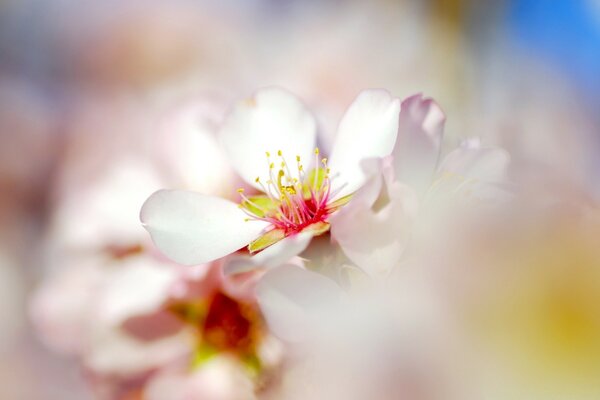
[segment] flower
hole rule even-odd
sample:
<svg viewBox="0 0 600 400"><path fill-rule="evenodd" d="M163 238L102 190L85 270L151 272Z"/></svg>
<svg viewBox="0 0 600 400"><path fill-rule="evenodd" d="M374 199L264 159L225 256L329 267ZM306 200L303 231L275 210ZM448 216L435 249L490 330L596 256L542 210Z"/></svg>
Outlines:
<svg viewBox="0 0 600 400"><path fill-rule="evenodd" d="M366 182L354 195L352 203L335 215L332 221L332 233L348 258L370 275L386 276L404 257L409 241L424 232L443 232L442 225L446 220L447 214L458 215L457 210L472 207L475 203L486 204L487 200L502 198L507 194L498 185L505 180L509 157L503 149L482 147L477 139L466 141L458 148L450 152L440 161L445 115L436 102L419 94L405 99L402 103L400 112L398 137L391 156L382 160L368 160L362 164L363 170L369 177ZM372 232L369 236L359 235L364 231Z"/></svg>
<svg viewBox="0 0 600 400"><path fill-rule="evenodd" d="M330 217L350 200L353 193L363 185L368 177L360 166L360 160L390 155L396 141L400 100L383 90L366 90L360 93L342 118L330 160L323 158L316 144L317 139L315 119L298 99L281 88L266 88L259 91L251 98L238 102L224 122L220 132L221 143L237 173L260 194L246 195L242 189L240 205L218 197L180 190L162 190L155 193L146 201L141 210L141 220L159 249L168 257L181 264L194 265L220 258L247 245L251 253L262 251L277 243L269 252L293 256L303 250L313 237L329 231L331 223ZM294 165L290 164L288 157L293 157Z"/></svg>

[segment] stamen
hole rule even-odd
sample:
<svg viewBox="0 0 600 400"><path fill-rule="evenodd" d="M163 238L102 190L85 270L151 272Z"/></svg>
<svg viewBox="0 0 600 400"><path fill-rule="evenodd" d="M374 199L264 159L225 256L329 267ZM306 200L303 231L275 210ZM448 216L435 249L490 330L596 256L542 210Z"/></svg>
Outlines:
<svg viewBox="0 0 600 400"><path fill-rule="evenodd" d="M246 203L251 205L260 211L265 215L268 211L256 203L251 200L246 196L244 194L244 188L240 188L237 190L241 197L243 201L240 205L240 207L244 208L244 204Z"/></svg>
<svg viewBox="0 0 600 400"><path fill-rule="evenodd" d="M255 180L256 184L262 190L272 203L273 207L261 206L245 195L243 189L238 190L242 199L241 208L251 219L269 222L276 229L283 229L286 236L301 231L308 226L320 222L325 222L330 212L326 205L333 196L331 181L336 176L330 176L330 170L327 164L328 160L320 157L320 151L317 146L314 150L315 158L314 170L309 174L305 173L300 155L295 156L297 167L297 174L293 174L281 150L276 153L280 159L277 170L269 152L265 152L267 160L269 178L264 184L258 176ZM344 186L333 191L338 193ZM254 210L258 215L253 214Z"/></svg>

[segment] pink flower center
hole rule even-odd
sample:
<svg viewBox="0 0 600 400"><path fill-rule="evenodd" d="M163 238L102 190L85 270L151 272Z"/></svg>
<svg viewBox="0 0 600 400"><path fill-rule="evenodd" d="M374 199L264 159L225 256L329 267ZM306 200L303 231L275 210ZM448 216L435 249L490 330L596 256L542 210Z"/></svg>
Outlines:
<svg viewBox="0 0 600 400"><path fill-rule="evenodd" d="M327 163L327 159L320 157L319 149L315 148L315 168L308 173L305 173L300 156L296 156L296 166L293 174L281 151L277 152L280 160L278 169L272 160L269 152L266 153L269 170L269 179L264 183L257 177L255 181L262 189L264 196L245 196L242 189L238 190L242 198L240 206L249 216L248 220L259 220L269 222L274 228L283 231L286 236L297 233L314 224L326 222L328 216L336 209L331 207L331 200L341 188L332 191L332 178Z"/></svg>

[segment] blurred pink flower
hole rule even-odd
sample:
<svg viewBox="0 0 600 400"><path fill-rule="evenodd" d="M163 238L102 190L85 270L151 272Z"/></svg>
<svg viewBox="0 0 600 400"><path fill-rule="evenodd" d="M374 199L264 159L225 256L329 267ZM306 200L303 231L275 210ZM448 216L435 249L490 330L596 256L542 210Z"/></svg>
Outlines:
<svg viewBox="0 0 600 400"><path fill-rule="evenodd" d="M228 346L214 348L210 356L227 353L239 364L250 362L244 357L254 357L257 361L262 339L267 335L256 308L253 290L258 274L249 273L224 276L223 269L231 264L238 270L246 268L247 258L236 256L210 264L184 268L168 260L154 249L151 242L138 222L137 215L143 201L155 190L170 183L225 196L235 195L236 179L222 154L214 133L223 111L218 99L206 96L181 103L161 113L158 120L148 120L148 107L126 98L103 101L87 99L76 106L67 125L68 136L67 149L56 187L54 206L46 236L44 259L48 275L30 301L30 315L41 339L51 349L75 358L85 370L90 385L100 398L127 398L136 395L157 371L183 364L192 372L203 366L195 357L200 349L218 342L215 338L228 330L219 324L221 316L211 306L215 298L228 299L229 310L248 309L253 313L241 322L252 327L247 337L236 336L240 342L228 342ZM218 180L208 180L203 172L217 165L224 172ZM205 319L210 315L214 320L211 333L205 329ZM106 129L119 135L104 135ZM193 311L193 318L182 311Z"/></svg>

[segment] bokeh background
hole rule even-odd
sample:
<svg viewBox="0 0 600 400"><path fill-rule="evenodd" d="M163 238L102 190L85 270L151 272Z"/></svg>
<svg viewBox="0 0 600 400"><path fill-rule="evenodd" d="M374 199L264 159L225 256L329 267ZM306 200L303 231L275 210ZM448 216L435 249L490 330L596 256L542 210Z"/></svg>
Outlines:
<svg viewBox="0 0 600 400"><path fill-rule="evenodd" d="M155 0L1 0L0 5L0 398L59 400L92 398L77 361L53 353L40 339L31 321L31 294L61 267L61 259L50 255L62 235L88 236L89 244L99 232L86 230L109 207L133 210L122 230L140 230L136 211L145 197L124 199L105 195L100 205L90 206L84 192L109 171L123 172L121 185L132 187L146 179L122 167L124 160L160 168L160 175L177 175L177 183L219 192L229 172L209 142L198 141L190 146L164 148L166 133L181 128L184 110L202 108L217 122L223 106L264 86L281 85L301 97L317 115L321 130L332 133L345 108L362 88L383 87L401 98L420 91L436 99L447 113L446 138L450 146L477 135L486 143L506 148L523 173L519 180L543 188L545 184L580 191L592 199L600 189L600 0L379 0L367 1L223 0L219 1ZM80 229L65 233L63 219Z"/></svg>

